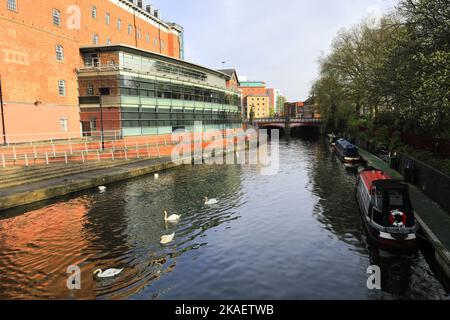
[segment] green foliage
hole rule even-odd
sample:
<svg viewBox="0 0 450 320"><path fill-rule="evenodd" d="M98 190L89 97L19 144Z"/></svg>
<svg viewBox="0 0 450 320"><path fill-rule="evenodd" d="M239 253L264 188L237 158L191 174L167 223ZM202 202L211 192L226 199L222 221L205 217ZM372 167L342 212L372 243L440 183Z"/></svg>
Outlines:
<svg viewBox="0 0 450 320"><path fill-rule="evenodd" d="M450 106L449 102L450 56L449 44L450 16L447 0L401 0L397 10L384 17L379 28L369 28L366 23L362 23L348 30L341 31L334 40L331 54L320 59L320 76L312 86L311 93L319 104L321 115L326 119L328 128L354 134L358 119L364 118L372 139L390 138L386 130L408 131L421 134L425 133L440 137L450 137Z"/></svg>

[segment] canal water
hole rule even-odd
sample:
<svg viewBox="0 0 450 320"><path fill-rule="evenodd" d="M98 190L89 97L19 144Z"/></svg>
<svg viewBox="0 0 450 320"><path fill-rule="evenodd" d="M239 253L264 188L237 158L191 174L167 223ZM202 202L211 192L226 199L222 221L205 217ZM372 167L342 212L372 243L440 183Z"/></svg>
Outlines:
<svg viewBox="0 0 450 320"><path fill-rule="evenodd" d="M431 254L423 245L416 253L393 255L367 245L354 196L356 174L348 170L334 157L325 141L318 139L290 139L280 141L280 169L278 175L262 176L259 167L250 165L200 165L179 167L160 173L159 181L147 176L109 186L104 194L93 189L67 198L6 213L0 217L0 299L32 298L137 299L446 299L450 298L434 271ZM371 265L381 266L382 290L368 290L367 285L367 268ZM81 268L81 290L67 290L67 269L72 264ZM98 268L106 269L111 267L125 268L117 278L99 281L93 278L91 273ZM177 225L166 225L162 216L165 210L182 215ZM160 235L174 233L174 241L164 246L159 243ZM219 205L204 207L204 196L219 199Z"/></svg>

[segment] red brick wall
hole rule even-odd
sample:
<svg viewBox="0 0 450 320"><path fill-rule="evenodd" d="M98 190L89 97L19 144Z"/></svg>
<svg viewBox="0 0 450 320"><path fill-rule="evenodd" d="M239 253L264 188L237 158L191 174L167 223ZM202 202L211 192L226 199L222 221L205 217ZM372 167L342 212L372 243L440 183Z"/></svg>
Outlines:
<svg viewBox="0 0 450 320"><path fill-rule="evenodd" d="M80 46L92 45L92 35L97 33L100 45L105 45L109 37L112 44L125 44L179 58L179 46L177 36L159 29L155 26L139 18L134 19L133 14L117 6L108 0L37 0L33 1L17 0L17 13L6 9L6 1L0 2L0 71L6 112L5 119L8 134L27 132L47 132L58 129L60 116L69 117L70 131L80 131L79 115L73 112L73 108L78 108L78 88L76 70L81 64ZM69 6L77 3L81 11L79 30L68 28L67 24L74 16L73 12L67 13ZM61 27L53 26L52 9L58 9L61 14ZM56 61L55 46L60 44L64 49L64 62ZM58 96L58 80L66 80L66 96ZM97 19L92 18L91 13L93 4L97 9ZM133 34L127 34L128 23L132 25ZM116 29L118 16L121 20L121 30ZM106 24L106 12L110 13L110 24ZM140 29L141 37L136 39L136 29ZM150 36L150 42L146 38L147 32ZM23 117L29 118L25 122ZM164 42L164 47L159 46Z"/></svg>

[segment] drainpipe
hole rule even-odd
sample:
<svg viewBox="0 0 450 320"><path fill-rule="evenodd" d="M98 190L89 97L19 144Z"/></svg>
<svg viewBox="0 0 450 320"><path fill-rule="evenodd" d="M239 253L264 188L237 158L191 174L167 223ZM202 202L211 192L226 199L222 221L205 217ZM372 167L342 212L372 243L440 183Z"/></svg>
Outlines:
<svg viewBox="0 0 450 320"><path fill-rule="evenodd" d="M3 144L5 145L7 144L6 137L5 119L4 112L3 96L2 92L2 88L1 75L0 77L0 103L2 122L2 126Z"/></svg>
<svg viewBox="0 0 450 320"><path fill-rule="evenodd" d="M133 16L133 21L135 33L135 46L137 49L138 45L138 32L136 22L136 9L132 8L134 9Z"/></svg>
<svg viewBox="0 0 450 320"><path fill-rule="evenodd" d="M160 55L162 53L161 44L161 26L158 22L158 36L159 40L158 38L159 44L159 51Z"/></svg>

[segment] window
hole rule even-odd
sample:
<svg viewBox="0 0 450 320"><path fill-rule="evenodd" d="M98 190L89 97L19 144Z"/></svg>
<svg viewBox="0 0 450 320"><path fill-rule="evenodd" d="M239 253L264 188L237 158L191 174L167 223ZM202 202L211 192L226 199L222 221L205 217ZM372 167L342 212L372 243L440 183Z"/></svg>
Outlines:
<svg viewBox="0 0 450 320"><path fill-rule="evenodd" d="M146 35L146 42L149 43L150 43L150 36L148 32Z"/></svg>
<svg viewBox="0 0 450 320"><path fill-rule="evenodd" d="M58 94L61 96L66 96L66 81L64 80L59 80L58 83Z"/></svg>
<svg viewBox="0 0 450 320"><path fill-rule="evenodd" d="M68 132L68 119L66 118L60 118L60 128L61 132Z"/></svg>
<svg viewBox="0 0 450 320"><path fill-rule="evenodd" d="M54 8L52 12L53 20L53 24L56 26L60 27L61 25L61 15L59 10L55 9Z"/></svg>
<svg viewBox="0 0 450 320"><path fill-rule="evenodd" d="M89 96L93 96L94 94L94 87L92 83L89 83L87 89L87 95Z"/></svg>
<svg viewBox="0 0 450 320"><path fill-rule="evenodd" d="M161 40L161 50L164 50L165 48L165 44L164 40Z"/></svg>
<svg viewBox="0 0 450 320"><path fill-rule="evenodd" d="M97 45L98 43L98 35L97 34L93 34L93 39L92 37L93 41L93 44Z"/></svg>
<svg viewBox="0 0 450 320"><path fill-rule="evenodd" d="M107 13L105 15L105 21L108 26L110 23L110 15L111 14Z"/></svg>
<svg viewBox="0 0 450 320"><path fill-rule="evenodd" d="M117 29L120 30L121 30L121 24L122 26L121 20L122 19L118 18L117 23Z"/></svg>
<svg viewBox="0 0 450 320"><path fill-rule="evenodd" d="M139 27L137 30L137 38L140 39L141 37L141 31Z"/></svg>
<svg viewBox="0 0 450 320"><path fill-rule="evenodd" d="M128 34L130 34L131 36L132 31L132 27L130 23L128 26Z"/></svg>
<svg viewBox="0 0 450 320"><path fill-rule="evenodd" d="M13 11L17 11L17 5L16 0L7 0L7 9Z"/></svg>
<svg viewBox="0 0 450 320"><path fill-rule="evenodd" d="M96 19L97 15L97 10L95 6L94 7L93 5L92 10L91 12L92 18Z"/></svg>
<svg viewBox="0 0 450 320"><path fill-rule="evenodd" d="M154 40L154 45L155 47L158 46L158 39L155 35Z"/></svg>
<svg viewBox="0 0 450 320"><path fill-rule="evenodd" d="M59 45L56 45L55 49L56 53L56 60L59 61L63 61L64 59L64 51L63 46Z"/></svg>
<svg viewBox="0 0 450 320"><path fill-rule="evenodd" d="M109 37L107 40L107 45L111 45L111 40Z"/></svg>

